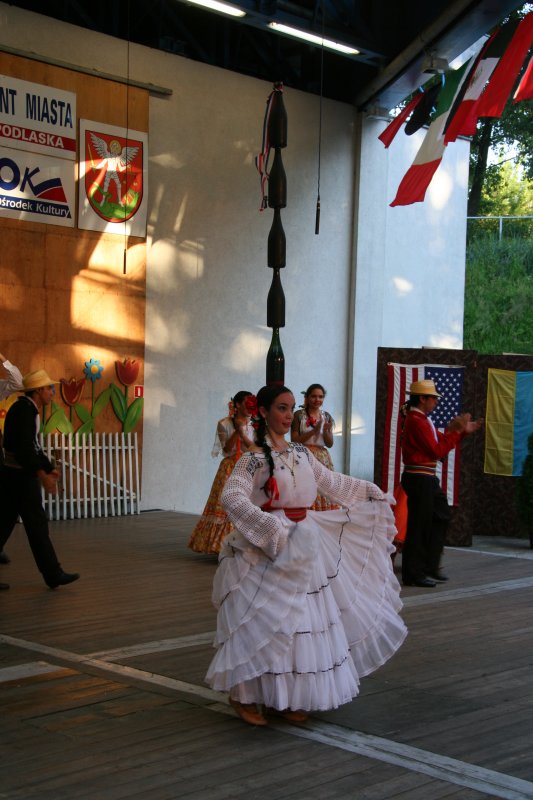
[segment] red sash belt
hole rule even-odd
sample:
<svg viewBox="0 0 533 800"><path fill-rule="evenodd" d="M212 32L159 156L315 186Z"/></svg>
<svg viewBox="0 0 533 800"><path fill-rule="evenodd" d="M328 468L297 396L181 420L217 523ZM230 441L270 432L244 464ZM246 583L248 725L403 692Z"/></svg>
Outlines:
<svg viewBox="0 0 533 800"><path fill-rule="evenodd" d="M276 510L280 510L284 512L289 519L295 522L298 522L306 518L307 511L310 510L306 507L291 507L269 508L262 506L262 510L269 512Z"/></svg>

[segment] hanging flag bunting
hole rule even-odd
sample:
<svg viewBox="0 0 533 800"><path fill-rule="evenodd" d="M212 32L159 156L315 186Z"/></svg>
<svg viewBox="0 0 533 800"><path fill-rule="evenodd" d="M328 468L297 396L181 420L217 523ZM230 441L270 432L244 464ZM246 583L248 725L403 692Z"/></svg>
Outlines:
<svg viewBox="0 0 533 800"><path fill-rule="evenodd" d="M440 94L434 120L429 127L425 137L412 165L407 172L401 182L394 200L390 206L407 205L424 200L425 194L435 172L441 162L445 147L443 131L451 108L472 63L472 58L459 69L448 71L445 76L445 84Z"/></svg>
<svg viewBox="0 0 533 800"><path fill-rule="evenodd" d="M500 117L524 62L533 44L533 10L520 21L509 45L502 56L492 74L488 84L481 96L476 110L478 117Z"/></svg>
<svg viewBox="0 0 533 800"><path fill-rule="evenodd" d="M459 135L470 136L475 134L477 121L476 106L485 86L511 39L519 21L512 21L503 27L499 27L486 42L468 74L450 112L445 129L445 144L456 141Z"/></svg>
<svg viewBox="0 0 533 800"><path fill-rule="evenodd" d="M525 73L520 82L514 95L513 101L514 103L533 98L533 57L532 57L527 68Z"/></svg>
<svg viewBox="0 0 533 800"><path fill-rule="evenodd" d="M436 104L441 91L444 85L444 75L442 75L442 80L427 89L424 93L422 100L414 111L405 127L405 134L410 136L422 127L429 124L432 113L436 110Z"/></svg>
<svg viewBox="0 0 533 800"><path fill-rule="evenodd" d="M421 101L424 95L423 89L418 91L411 100L405 107L393 120L377 138L382 142L387 149L392 142L402 125Z"/></svg>

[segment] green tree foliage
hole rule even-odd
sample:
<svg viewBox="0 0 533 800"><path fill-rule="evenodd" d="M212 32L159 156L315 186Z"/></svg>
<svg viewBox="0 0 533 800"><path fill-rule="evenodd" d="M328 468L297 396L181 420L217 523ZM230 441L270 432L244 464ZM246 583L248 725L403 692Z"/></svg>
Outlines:
<svg viewBox="0 0 533 800"><path fill-rule="evenodd" d="M495 216L533 216L533 180L527 179L513 161L509 160L506 162L488 167L482 193L480 207L480 214ZM525 236L531 227L526 223L520 226L514 224L513 231L521 226Z"/></svg>
<svg viewBox="0 0 533 800"><path fill-rule="evenodd" d="M533 354L533 247L529 238L511 238L498 241L497 234L472 237L467 249L464 326L464 349L475 349L482 353L492 354L506 352Z"/></svg>

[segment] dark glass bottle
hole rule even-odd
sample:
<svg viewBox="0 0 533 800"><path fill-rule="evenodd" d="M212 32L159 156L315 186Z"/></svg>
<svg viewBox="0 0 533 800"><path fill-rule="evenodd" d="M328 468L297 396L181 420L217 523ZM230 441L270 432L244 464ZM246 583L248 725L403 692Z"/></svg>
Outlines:
<svg viewBox="0 0 533 800"><path fill-rule="evenodd" d="M274 328L273 330L271 343L267 354L266 365L266 383L268 386L275 385L284 386L285 360L279 336L279 328Z"/></svg>
<svg viewBox="0 0 533 800"><path fill-rule="evenodd" d="M276 148L273 163L269 173L268 188L268 206L271 208L284 208L287 204L287 186L286 175L283 164L280 148Z"/></svg>
<svg viewBox="0 0 533 800"><path fill-rule="evenodd" d="M281 219L280 211L277 207L274 211L274 216L268 239L268 267L277 269L285 267L286 263L286 238Z"/></svg>
<svg viewBox="0 0 533 800"><path fill-rule="evenodd" d="M287 146L287 115L284 104L282 87L284 85L281 82L274 84L274 88L268 121L268 139L270 147L279 148L283 148Z"/></svg>
<svg viewBox="0 0 533 800"><path fill-rule="evenodd" d="M274 268L272 281L267 300L267 326L274 329L285 326L285 297L281 282L279 269Z"/></svg>

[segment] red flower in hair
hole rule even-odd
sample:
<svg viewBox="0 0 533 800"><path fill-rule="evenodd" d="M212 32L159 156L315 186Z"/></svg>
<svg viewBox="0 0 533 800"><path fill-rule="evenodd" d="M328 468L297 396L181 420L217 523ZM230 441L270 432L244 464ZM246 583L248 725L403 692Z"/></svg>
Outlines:
<svg viewBox="0 0 533 800"><path fill-rule="evenodd" d="M253 394L245 397L244 402L244 406L246 410L247 414L253 417L258 417L258 412L257 397Z"/></svg>

